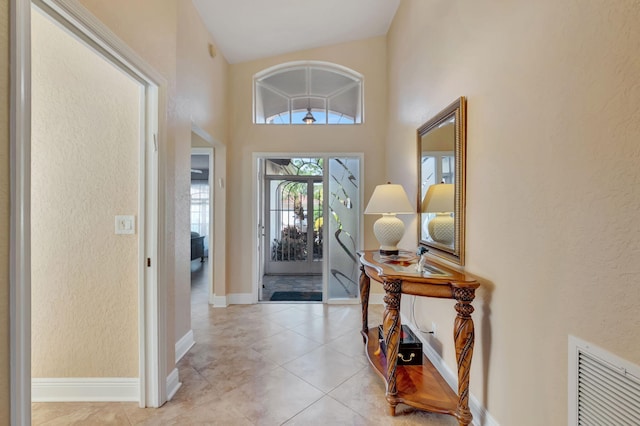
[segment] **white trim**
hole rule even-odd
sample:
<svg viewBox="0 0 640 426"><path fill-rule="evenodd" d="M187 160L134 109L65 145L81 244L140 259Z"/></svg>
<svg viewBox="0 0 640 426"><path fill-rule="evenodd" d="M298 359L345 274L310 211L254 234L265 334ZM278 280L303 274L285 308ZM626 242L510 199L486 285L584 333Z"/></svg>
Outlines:
<svg viewBox="0 0 640 426"><path fill-rule="evenodd" d="M138 401L139 389L139 382L138 378L34 378L32 381L32 398L33 402L121 402Z"/></svg>
<svg viewBox="0 0 640 426"><path fill-rule="evenodd" d="M192 121L191 124L191 131L198 136L204 140L204 141L213 146L217 143L216 142L212 136L207 132Z"/></svg>
<svg viewBox="0 0 640 426"><path fill-rule="evenodd" d="M10 209L9 305L10 341L9 346L10 368L9 392L10 396L10 424L14 426L31 424L31 293L30 270L30 192L31 86L31 4L29 0L11 0L9 5L10 21L10 162Z"/></svg>
<svg viewBox="0 0 640 426"><path fill-rule="evenodd" d="M175 358L176 364L195 344L194 335L193 330L189 330L186 334L179 339L175 345Z"/></svg>
<svg viewBox="0 0 640 426"><path fill-rule="evenodd" d="M473 423L479 426L500 426L496 419L492 417L488 411L482 404L474 395L470 394L469 402L469 406L473 416Z"/></svg>
<svg viewBox="0 0 640 426"><path fill-rule="evenodd" d="M229 304L227 301L227 296L218 296L212 293L209 302L215 308L225 308L229 306Z"/></svg>
<svg viewBox="0 0 640 426"><path fill-rule="evenodd" d="M259 175L259 161L267 155L266 153L258 153L254 152L252 155L251 167L252 173L252 190L251 194L252 212L252 230L251 235L252 259L251 263L252 273L252 303L258 303L260 295L259 290L262 280L261 274L262 270L260 266L264 261L262 252L267 249L261 248L261 242L263 239L260 223L260 218L262 214L259 199L263 177ZM256 244L255 249L253 244Z"/></svg>
<svg viewBox="0 0 640 426"><path fill-rule="evenodd" d="M167 396L167 400L171 400L175 395L182 385L182 384L179 380L179 372L177 368L174 368L171 373L167 376L166 381Z"/></svg>
<svg viewBox="0 0 640 426"><path fill-rule="evenodd" d="M229 305L235 305L254 304L254 297L253 293L237 293L233 294L227 294L227 300Z"/></svg>
<svg viewBox="0 0 640 426"><path fill-rule="evenodd" d="M298 69L303 69L309 67L314 67L320 69L339 73L350 78L360 79L364 78L363 74L345 66L333 62L313 60L303 60L299 61L292 61L283 63L263 69L254 75L254 80L260 80L270 76L277 72Z"/></svg>
<svg viewBox="0 0 640 426"><path fill-rule="evenodd" d="M409 326L416 336L419 338L423 345L423 352L450 387L456 394L458 382L457 375L452 372L446 364L444 360L439 354L425 339L415 328L405 315L401 313L401 323ZM477 426L499 426L498 422L494 419L482 404L471 392L469 395L469 407L473 417L473 424Z"/></svg>
<svg viewBox="0 0 640 426"><path fill-rule="evenodd" d="M158 85L166 85L166 79L152 67L114 33L92 14L77 0L31 0L40 7L46 5L61 16L66 21L61 23L73 31L78 30L77 34L87 43L100 52L118 67L142 82L152 82Z"/></svg>
<svg viewBox="0 0 640 426"><path fill-rule="evenodd" d="M145 367L146 353L144 321L145 321L145 304L144 304L146 271L145 270L145 254L144 249L147 244L147 237L151 237L151 244L155 244L155 240L148 230L148 222L147 211L153 215L153 209L146 205L146 194L149 192L147 188L147 168L143 166L139 168L138 185L138 243L138 289L137 293L138 301L138 353L139 388L138 400L140 408L145 406L146 393L145 384L146 376ZM147 99L145 91L145 85L140 85L140 112L139 123L146 123L147 103ZM144 142L140 144L139 151L140 164L145 164L148 156L146 146ZM146 141L146 131L145 126L141 126L140 131L140 141Z"/></svg>

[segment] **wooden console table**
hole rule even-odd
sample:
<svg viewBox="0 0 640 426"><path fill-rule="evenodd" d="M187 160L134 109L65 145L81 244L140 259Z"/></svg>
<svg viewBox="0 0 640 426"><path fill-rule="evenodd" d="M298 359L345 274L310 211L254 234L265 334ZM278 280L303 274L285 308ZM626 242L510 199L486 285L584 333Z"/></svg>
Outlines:
<svg viewBox="0 0 640 426"><path fill-rule="evenodd" d="M471 304L479 284L474 278L431 261L427 261L424 272L420 273L416 271L417 256L409 252L401 252L396 256L383 256L376 251L359 251L361 273L359 285L362 304L362 333L365 343L367 356L371 364L386 383L386 398L390 405L390 414L394 415L397 404L402 403L420 409L455 416L461 426L468 426L473 419L469 408L469 377L474 341L474 326L471 315L474 309ZM400 301L402 293L418 296L455 299L457 315L454 324L454 335L458 375L458 394L452 390L427 358L423 355L423 365L397 365L400 330ZM377 327L368 330L368 305L371 279L381 283L386 293L384 298L385 308L383 323L383 332L387 354L381 350Z"/></svg>

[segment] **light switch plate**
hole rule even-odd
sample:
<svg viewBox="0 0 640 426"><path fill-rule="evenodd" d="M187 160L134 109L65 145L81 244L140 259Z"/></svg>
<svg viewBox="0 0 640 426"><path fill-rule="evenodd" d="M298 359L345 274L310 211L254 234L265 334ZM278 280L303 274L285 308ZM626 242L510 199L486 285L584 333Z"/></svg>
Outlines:
<svg viewBox="0 0 640 426"><path fill-rule="evenodd" d="M115 218L115 234L135 234L135 216L131 215L116 215Z"/></svg>

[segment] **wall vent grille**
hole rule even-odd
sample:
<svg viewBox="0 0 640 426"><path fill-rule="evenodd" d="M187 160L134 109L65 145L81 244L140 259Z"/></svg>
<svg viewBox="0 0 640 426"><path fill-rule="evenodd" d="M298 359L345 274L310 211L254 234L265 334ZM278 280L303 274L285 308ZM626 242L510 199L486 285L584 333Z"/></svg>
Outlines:
<svg viewBox="0 0 640 426"><path fill-rule="evenodd" d="M569 344L569 425L584 426L624 426L640 425L640 368L602 349L574 337L570 335Z"/></svg>

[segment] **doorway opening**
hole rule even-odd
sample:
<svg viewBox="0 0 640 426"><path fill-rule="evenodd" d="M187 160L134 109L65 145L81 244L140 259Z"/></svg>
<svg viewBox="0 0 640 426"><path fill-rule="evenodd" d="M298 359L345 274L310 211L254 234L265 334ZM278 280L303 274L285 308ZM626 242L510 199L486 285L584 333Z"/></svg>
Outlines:
<svg viewBox="0 0 640 426"><path fill-rule="evenodd" d="M10 352L12 371L10 380L11 396L11 422L17 424L31 424L32 370L32 247L31 236L33 231L31 202L33 169L31 151L32 86L32 15L37 14L35 7L64 31L88 47L105 61L138 83L139 97L133 109L137 109L139 144L124 152L118 150L127 160L137 164L137 172L128 178L137 192L127 205L110 205L126 216L114 222L114 212L102 223L85 228L88 221L86 209L69 209L70 217L78 217L78 223L69 230L55 226L55 231L79 233L88 238L104 230L110 235L118 233L118 242L133 242L128 245L137 261L127 264L128 284L134 283L133 309L124 309L128 319L126 333L110 333L114 339L127 340L126 348L135 348L125 356L117 353L115 357L126 361L108 363L109 357L104 351L99 358L108 361L102 375L90 372L94 358L84 357L63 374L47 372L47 391L59 400L138 400L140 407L158 407L167 400L169 379L166 373L166 324L162 308L166 299L166 289L158 254L163 248L164 226L158 219L162 190L162 172L158 165L163 155L165 119L159 111L165 100L166 86L162 77L132 53L121 41L111 36L99 22L82 7L60 0L42 0L24 1L12 0L10 9L13 26L11 100L11 183L12 209L11 220L10 315L11 335ZM98 311L86 317L99 330L102 325L112 325L106 318L110 311L106 296L119 296L115 287L108 287L100 297L104 302ZM69 387L65 375L75 376L80 369L87 376L80 386ZM51 118L48 140L65 135L57 131L61 123ZM108 266L110 273L119 269L118 260L111 266L103 258L96 268ZM65 251L62 256L72 267L80 261ZM101 250L95 236L96 244L90 245L89 251ZM96 161L84 161L89 173ZM45 76L51 79L69 77L63 74ZM88 279L84 285L97 287L96 282ZM59 327L67 333L66 337L76 338L64 327ZM119 167L118 161L101 165ZM84 101L91 98L94 92L86 92ZM57 91L53 100L60 101ZM57 346L64 348L68 340ZM84 138L93 137L89 131ZM110 303L120 309L123 305ZM69 315L63 308L59 313ZM51 304L45 308L56 310ZM129 198L131 186L127 184ZM120 376L114 381L112 374ZM36 64L33 72L39 72ZM78 293L71 292L74 299Z"/></svg>
<svg viewBox="0 0 640 426"><path fill-rule="evenodd" d="M32 6L32 37L31 216L31 326L32 398L33 402L54 401L76 401L82 398L98 398L93 389L111 378L119 378L110 393L103 393L104 399L142 402L140 396L140 351L136 341L141 324L137 314L140 305L138 289L144 285L144 262L140 253L145 253L144 232L140 232L140 223L144 224L144 150L145 146L144 85L72 35L63 30L51 16ZM83 387L73 392L67 389L68 377L84 378Z"/></svg>
<svg viewBox="0 0 640 426"><path fill-rule="evenodd" d="M258 302L306 302L357 301L358 295L357 277L358 273L356 252L361 243L360 202L361 197L360 174L362 157L356 156L331 157L327 155L307 156L264 156L258 158L259 192L259 222Z"/></svg>
<svg viewBox="0 0 640 426"><path fill-rule="evenodd" d="M209 260L210 247L213 235L213 217L214 188L212 184L212 178L215 174L213 169L214 161L214 148L192 148L191 161L190 206L190 235L191 247L190 260L192 301L194 297L203 298L208 302L213 286L213 264ZM197 135L191 135L193 139Z"/></svg>

